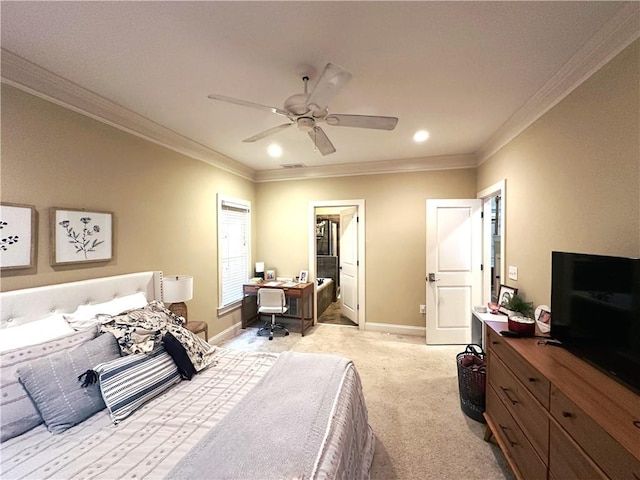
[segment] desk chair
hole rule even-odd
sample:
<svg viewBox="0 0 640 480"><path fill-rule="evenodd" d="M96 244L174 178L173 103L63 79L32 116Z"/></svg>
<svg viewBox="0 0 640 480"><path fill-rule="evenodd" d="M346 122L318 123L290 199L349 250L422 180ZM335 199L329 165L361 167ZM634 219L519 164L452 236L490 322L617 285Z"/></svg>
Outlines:
<svg viewBox="0 0 640 480"><path fill-rule="evenodd" d="M257 293L257 302L259 314L271 314L271 320L265 323L258 331L258 335L262 335L268 331L269 333L269 340L273 339L274 330L283 330L285 336L289 335L289 332L283 324L275 322L275 315L278 314L282 315L288 310L284 290L271 288L260 288Z"/></svg>

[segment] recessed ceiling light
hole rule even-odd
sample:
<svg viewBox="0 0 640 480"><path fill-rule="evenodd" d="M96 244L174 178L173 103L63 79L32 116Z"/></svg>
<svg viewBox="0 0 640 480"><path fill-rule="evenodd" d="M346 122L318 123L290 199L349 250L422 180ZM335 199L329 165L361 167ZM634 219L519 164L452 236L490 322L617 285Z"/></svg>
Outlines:
<svg viewBox="0 0 640 480"><path fill-rule="evenodd" d="M274 143L274 144L269 145L268 149L268 153L270 157L276 158L281 156L282 154L282 149L279 145Z"/></svg>
<svg viewBox="0 0 640 480"><path fill-rule="evenodd" d="M429 137L429 132L425 130L419 130L421 131L417 131L414 135L413 138L415 142L422 142L426 141Z"/></svg>

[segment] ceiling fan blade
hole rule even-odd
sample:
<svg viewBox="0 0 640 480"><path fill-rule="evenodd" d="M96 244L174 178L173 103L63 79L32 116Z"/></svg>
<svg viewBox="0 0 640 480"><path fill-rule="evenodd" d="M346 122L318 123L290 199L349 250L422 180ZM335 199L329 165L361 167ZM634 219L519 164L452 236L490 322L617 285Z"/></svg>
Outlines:
<svg viewBox="0 0 640 480"><path fill-rule="evenodd" d="M210 99L238 105L270 111L270 112L290 118L290 114L284 110L274 107L267 106L260 104L230 97L221 95L212 94L207 96Z"/></svg>
<svg viewBox="0 0 640 480"><path fill-rule="evenodd" d="M336 150L332 143L321 128L316 125L313 129L308 132L309 136L314 143L315 146L322 155L325 156L335 152Z"/></svg>
<svg viewBox="0 0 640 480"><path fill-rule="evenodd" d="M307 101L307 105L311 111L321 111L326 109L330 101L348 82L351 78L352 74L340 66L330 63L328 63L323 71Z"/></svg>
<svg viewBox="0 0 640 480"><path fill-rule="evenodd" d="M340 126L387 130L393 130L396 126L399 119L395 117L375 116L360 115L338 114L330 114L325 119L326 123L332 126Z"/></svg>
<svg viewBox="0 0 640 480"><path fill-rule="evenodd" d="M293 123L287 123L269 129L253 136L245 139L242 141L246 143L251 143L259 140L282 130L291 126Z"/></svg>

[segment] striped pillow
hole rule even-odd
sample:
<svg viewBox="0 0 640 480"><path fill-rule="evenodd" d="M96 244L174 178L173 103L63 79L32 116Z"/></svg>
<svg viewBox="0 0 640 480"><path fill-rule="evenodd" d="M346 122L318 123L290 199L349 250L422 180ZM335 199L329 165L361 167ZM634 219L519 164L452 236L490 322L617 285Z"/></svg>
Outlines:
<svg viewBox="0 0 640 480"><path fill-rule="evenodd" d="M100 387L104 401L110 413L112 421L116 424L130 415L137 409L181 380L181 376L175 363L172 358L161 346L148 354L135 354L122 357L96 366L94 370L99 374Z"/></svg>

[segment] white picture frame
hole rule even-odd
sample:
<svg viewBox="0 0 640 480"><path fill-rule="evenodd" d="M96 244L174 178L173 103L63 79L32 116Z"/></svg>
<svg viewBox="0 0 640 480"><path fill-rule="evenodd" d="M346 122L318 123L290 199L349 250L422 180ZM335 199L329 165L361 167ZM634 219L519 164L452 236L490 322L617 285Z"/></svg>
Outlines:
<svg viewBox="0 0 640 480"><path fill-rule="evenodd" d="M2 202L0 206L0 270L26 269L35 267L36 257L36 225L37 213L34 206Z"/></svg>
<svg viewBox="0 0 640 480"><path fill-rule="evenodd" d="M306 270L301 270L298 279L299 283L307 283L308 281L308 271Z"/></svg>
<svg viewBox="0 0 640 480"><path fill-rule="evenodd" d="M51 266L98 262L107 262L113 259L113 213L101 211L52 207L50 215L50 234Z"/></svg>

